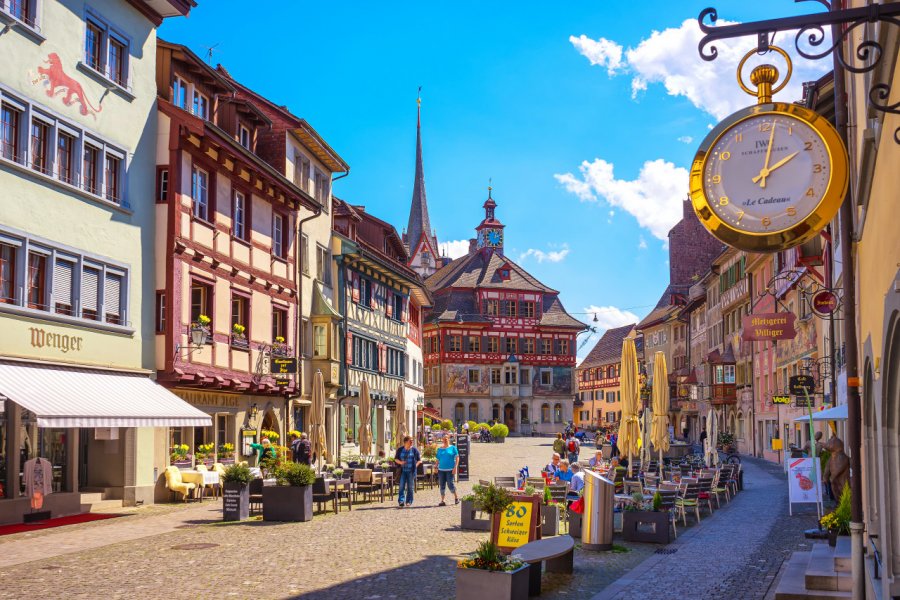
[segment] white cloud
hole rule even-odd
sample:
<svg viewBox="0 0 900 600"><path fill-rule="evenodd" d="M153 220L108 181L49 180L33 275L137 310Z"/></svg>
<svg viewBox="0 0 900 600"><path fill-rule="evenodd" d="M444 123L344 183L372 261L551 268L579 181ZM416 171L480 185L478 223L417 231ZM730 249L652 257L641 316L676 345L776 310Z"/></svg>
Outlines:
<svg viewBox="0 0 900 600"><path fill-rule="evenodd" d="M605 330L626 325L632 323L636 323L640 320L638 316L628 310L624 310L613 306L603 306L591 305L583 309L584 315L582 315L584 321L600 330ZM595 314L597 319L596 323L593 321Z"/></svg>
<svg viewBox="0 0 900 600"><path fill-rule="evenodd" d="M646 241L643 236L640 236L638 246L639 249L647 249L648 247Z"/></svg>
<svg viewBox="0 0 900 600"><path fill-rule="evenodd" d="M439 242L439 249L442 255L453 259L468 255L469 245L469 240L457 240L453 241Z"/></svg>
<svg viewBox="0 0 900 600"><path fill-rule="evenodd" d="M538 249L529 249L518 257L518 261L521 262L529 257L533 257L540 263L546 262L557 263L565 259L570 250L567 244L563 244L560 250L551 250L546 252Z"/></svg>
<svg viewBox="0 0 900 600"><path fill-rule="evenodd" d="M686 136L681 136L677 138L677 141L687 144L691 144L693 142L693 138L694 137L685 135Z"/></svg>
<svg viewBox="0 0 900 600"><path fill-rule="evenodd" d="M579 168L581 174L580 178L570 173L553 175L566 189L584 201L598 201L598 197L603 197L610 206L623 209L636 218L640 226L647 229L658 239L666 240L668 232L682 217L682 204L688 189L688 171L662 159L645 162L637 178L631 181L615 179L613 171L615 165L596 157L593 162L584 161Z"/></svg>
<svg viewBox="0 0 900 600"><path fill-rule="evenodd" d="M570 36L569 40L578 50L583 55L588 59L592 65L606 67L607 71L610 76L615 75L618 70L622 69L625 65L622 61L623 47L617 43L601 38L597 40L590 39L585 35L581 35L580 37Z"/></svg>
<svg viewBox="0 0 900 600"><path fill-rule="evenodd" d="M594 40L584 35L568 38L574 47L594 65L605 67L609 77L628 72L632 77L631 86L633 98L647 90L649 84L662 84L669 95L685 97L696 107L720 119L743 107L754 104L754 100L744 93L734 81L736 66L748 49L746 38L714 42L719 55L714 61L705 61L699 56L698 47L702 34L695 19L687 19L678 27L653 32L636 46L623 51L623 47L614 41L601 38ZM792 48L795 32L783 32L779 40L790 40L789 50L793 63L794 72L790 84L775 98L785 102L799 100L802 95L802 82L818 79L830 69L829 61L808 61L799 56ZM779 57L754 55L744 67L744 78L748 78L753 67L764 62L772 62L784 75L783 60ZM720 19L716 25L733 24Z"/></svg>

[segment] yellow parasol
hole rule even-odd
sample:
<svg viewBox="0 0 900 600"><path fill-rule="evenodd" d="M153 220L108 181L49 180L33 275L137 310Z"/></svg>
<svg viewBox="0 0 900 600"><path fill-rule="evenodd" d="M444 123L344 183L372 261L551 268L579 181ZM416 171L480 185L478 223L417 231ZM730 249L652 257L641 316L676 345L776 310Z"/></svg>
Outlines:
<svg viewBox="0 0 900 600"><path fill-rule="evenodd" d="M670 441L668 429L669 421L668 413L669 405L669 392L667 367L664 352L655 352L653 375L652 400L653 416L650 440L659 454L659 464L660 474L662 474L663 464L663 454L670 448Z"/></svg>
<svg viewBox="0 0 900 600"><path fill-rule="evenodd" d="M620 386L622 406L622 418L619 428L617 445L621 453L628 458L629 478L632 472L632 456L637 453L640 434L640 426L637 414L640 407L639 394L637 355L633 338L626 338L623 342L620 377Z"/></svg>

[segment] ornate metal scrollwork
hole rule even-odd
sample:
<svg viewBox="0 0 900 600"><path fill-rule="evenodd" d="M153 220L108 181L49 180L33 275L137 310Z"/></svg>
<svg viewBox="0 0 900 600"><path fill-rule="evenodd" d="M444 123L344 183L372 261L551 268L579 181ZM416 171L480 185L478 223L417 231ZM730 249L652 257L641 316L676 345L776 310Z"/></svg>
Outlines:
<svg viewBox="0 0 900 600"><path fill-rule="evenodd" d="M731 25L715 26L718 16L717 9L709 7L701 11L698 17L698 25L704 35L698 46L700 57L707 61L715 60L719 54L714 41L753 35L757 36L757 51L761 54L768 52L771 38L778 32L798 30L793 40L798 55L810 60L819 60L833 53L841 67L847 71L856 74L869 72L875 69L882 59L885 50L877 40L861 40L853 51L854 60L848 60L844 52L844 44L858 28L876 22L900 28L900 2L886 4L871 4L863 7ZM869 104L877 111L900 115L900 102L888 104L891 90L889 83L875 83L868 92ZM830 37L826 32L825 26L842 25L838 39L832 39L827 48L822 48ZM815 1L829 9L831 5L825 0L795 0L800 1ZM896 143L900 144L900 127L893 133Z"/></svg>

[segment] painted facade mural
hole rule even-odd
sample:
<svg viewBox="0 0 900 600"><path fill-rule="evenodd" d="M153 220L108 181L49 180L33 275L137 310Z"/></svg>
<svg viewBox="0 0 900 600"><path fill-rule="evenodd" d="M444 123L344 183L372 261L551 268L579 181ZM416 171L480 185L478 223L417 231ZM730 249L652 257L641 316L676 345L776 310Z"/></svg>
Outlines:
<svg viewBox="0 0 900 600"><path fill-rule="evenodd" d="M550 367L536 369L533 378L533 392L535 396L548 396L573 393L572 380L573 369L569 367ZM550 371L551 378L549 384L546 380L546 371Z"/></svg>
<svg viewBox="0 0 900 600"><path fill-rule="evenodd" d="M467 394L486 395L489 390L489 373L487 367L479 367L459 365L449 365L445 367L445 392L449 394ZM473 373L479 373L476 377ZM473 372L471 376L469 372Z"/></svg>
<svg viewBox="0 0 900 600"><path fill-rule="evenodd" d="M90 115L96 118L96 113L101 112L102 106L94 107L87 98L81 83L66 73L59 55L55 53L50 53L44 63L50 66L42 66L37 68L37 74L29 72L33 85L43 85L47 87L46 93L48 97L54 97L61 93L61 98L64 105L71 106L78 102L80 114L84 116Z"/></svg>

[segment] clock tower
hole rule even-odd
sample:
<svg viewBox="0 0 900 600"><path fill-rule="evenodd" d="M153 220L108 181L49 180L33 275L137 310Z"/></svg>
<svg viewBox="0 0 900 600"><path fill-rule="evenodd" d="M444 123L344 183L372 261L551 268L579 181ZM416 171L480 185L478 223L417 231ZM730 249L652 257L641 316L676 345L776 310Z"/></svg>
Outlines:
<svg viewBox="0 0 900 600"><path fill-rule="evenodd" d="M503 256L503 231L505 226L496 219L495 215L496 203L492 198L492 188L488 186L489 196L483 206L485 210L485 217L481 223L476 227L478 248L482 250L491 249L495 250L499 255Z"/></svg>

